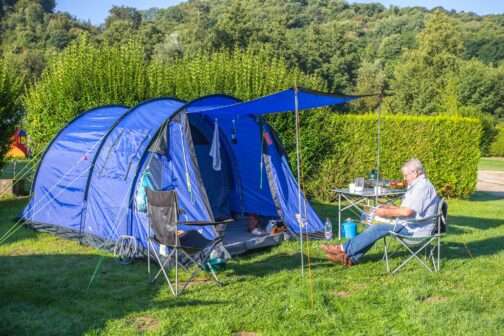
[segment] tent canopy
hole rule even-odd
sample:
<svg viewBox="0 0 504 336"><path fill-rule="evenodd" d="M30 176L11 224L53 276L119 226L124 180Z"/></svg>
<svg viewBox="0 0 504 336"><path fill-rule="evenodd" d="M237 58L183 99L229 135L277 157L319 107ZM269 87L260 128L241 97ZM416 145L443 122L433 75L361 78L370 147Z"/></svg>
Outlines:
<svg viewBox="0 0 504 336"><path fill-rule="evenodd" d="M344 104L363 96L352 96L331 94L300 88L290 88L285 90L245 102L242 102L224 106L216 107L212 107L205 109L196 109L188 113L202 113L214 117L242 115L260 115L285 112L292 112L296 110L295 102L297 94L298 110L302 110L318 108L334 105Z"/></svg>

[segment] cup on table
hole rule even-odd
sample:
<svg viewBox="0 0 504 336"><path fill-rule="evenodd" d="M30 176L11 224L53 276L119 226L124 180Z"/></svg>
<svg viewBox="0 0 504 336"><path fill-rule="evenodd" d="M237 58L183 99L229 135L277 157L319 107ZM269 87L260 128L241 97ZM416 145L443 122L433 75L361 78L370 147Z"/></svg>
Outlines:
<svg viewBox="0 0 504 336"><path fill-rule="evenodd" d="M365 181L363 177L359 177L355 179L355 192L360 192L364 191L364 183Z"/></svg>
<svg viewBox="0 0 504 336"><path fill-rule="evenodd" d="M355 191L355 183L350 183L348 187L350 193L354 193Z"/></svg>
<svg viewBox="0 0 504 336"><path fill-rule="evenodd" d="M381 194L383 190L382 191L382 187L383 186L378 185L374 186L374 190L376 196L377 195Z"/></svg>

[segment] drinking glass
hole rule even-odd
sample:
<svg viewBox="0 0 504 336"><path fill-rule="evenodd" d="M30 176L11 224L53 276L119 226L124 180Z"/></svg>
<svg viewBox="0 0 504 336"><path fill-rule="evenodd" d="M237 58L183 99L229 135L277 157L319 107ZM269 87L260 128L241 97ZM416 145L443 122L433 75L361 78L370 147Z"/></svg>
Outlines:
<svg viewBox="0 0 504 336"><path fill-rule="evenodd" d="M359 177L355 179L355 191L358 192L362 192L364 189L364 185L365 179L363 177Z"/></svg>

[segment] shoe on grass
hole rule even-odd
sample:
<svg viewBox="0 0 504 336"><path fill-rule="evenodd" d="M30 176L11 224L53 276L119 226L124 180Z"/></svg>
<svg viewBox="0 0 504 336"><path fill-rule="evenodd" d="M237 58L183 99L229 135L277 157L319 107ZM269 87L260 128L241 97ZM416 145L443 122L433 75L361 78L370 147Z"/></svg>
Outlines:
<svg viewBox="0 0 504 336"><path fill-rule="evenodd" d="M339 254L344 253L344 252L341 247L342 246L338 244L336 245L321 245L321 249L326 253L331 254Z"/></svg>

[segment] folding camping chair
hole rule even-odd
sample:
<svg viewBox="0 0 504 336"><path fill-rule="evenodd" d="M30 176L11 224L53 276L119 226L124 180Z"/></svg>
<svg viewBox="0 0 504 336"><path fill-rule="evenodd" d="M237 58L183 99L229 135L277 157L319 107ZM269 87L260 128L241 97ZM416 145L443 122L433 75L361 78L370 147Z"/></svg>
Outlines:
<svg viewBox="0 0 504 336"><path fill-rule="evenodd" d="M384 239L384 256L387 272L396 273L410 261L415 259L428 270L438 272L440 268L441 240L447 230L447 218L448 206L445 200L442 197L438 202L437 212L435 216L420 220L411 220L407 222L408 224L423 223L427 224L431 222L435 224L433 231L429 235L413 236L404 235L391 231L390 230L390 235L396 239L410 254L404 261L391 272L389 262L390 257L388 251L389 245L385 236ZM425 252L425 261L420 258L419 255L422 251ZM428 261L432 261L432 268L428 265Z"/></svg>
<svg viewBox="0 0 504 336"><path fill-rule="evenodd" d="M207 239L196 230L189 231L183 235L179 237L178 220L178 215L182 212L178 207L177 196L175 191L154 191L147 189L148 208L149 220L148 245L148 274L153 283L162 273L173 295L177 296L182 293L198 272L200 270L206 271L208 269L217 285L221 285L209 260L211 251L222 241L221 237L211 240ZM189 273L191 266L197 266L179 290L179 266ZM150 270L151 256L155 259L160 268L152 279ZM175 283L173 284L168 275L169 270L174 267L175 269Z"/></svg>

